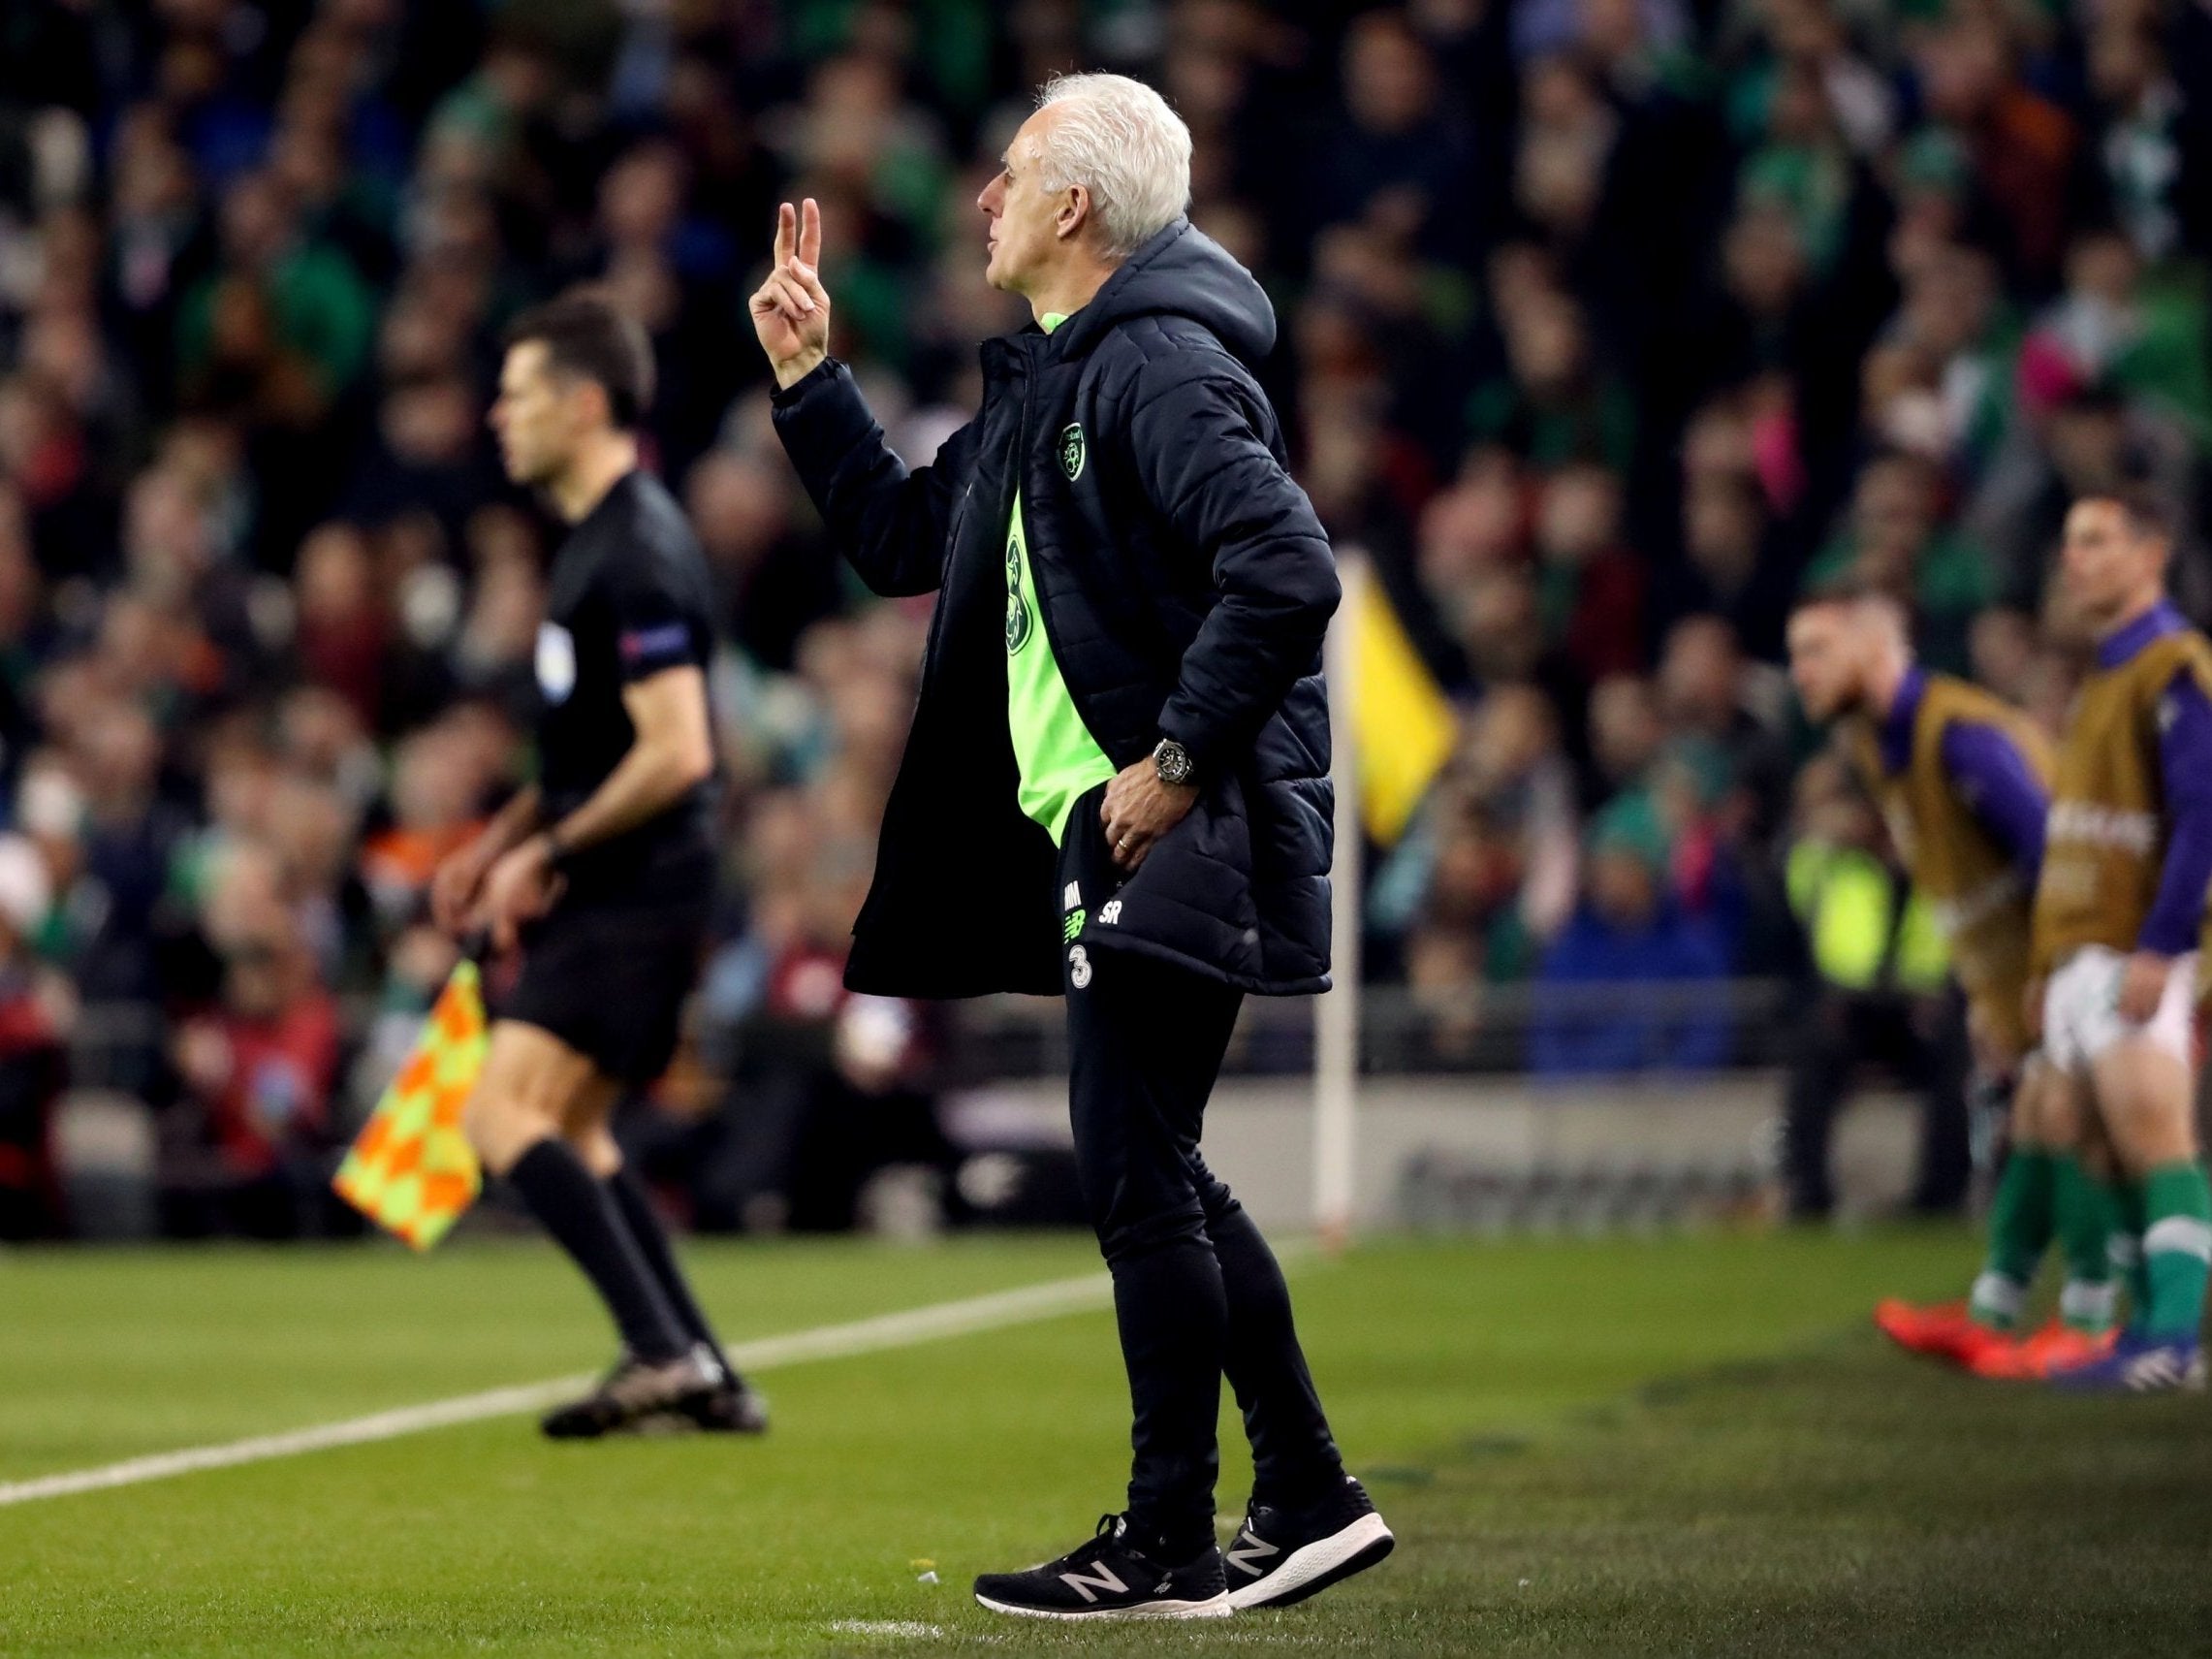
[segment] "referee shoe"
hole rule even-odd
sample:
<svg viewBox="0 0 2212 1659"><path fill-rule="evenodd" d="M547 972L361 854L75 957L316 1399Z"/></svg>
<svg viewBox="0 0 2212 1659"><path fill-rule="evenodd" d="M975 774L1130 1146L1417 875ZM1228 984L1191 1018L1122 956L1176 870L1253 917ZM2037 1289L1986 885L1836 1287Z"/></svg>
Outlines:
<svg viewBox="0 0 2212 1659"><path fill-rule="evenodd" d="M1295 1604L1384 1559L1394 1548L1395 1539L1359 1482L1347 1475L1341 1488L1313 1506L1292 1510L1253 1503L1224 1557L1230 1604L1238 1610Z"/></svg>
<svg viewBox="0 0 2212 1659"><path fill-rule="evenodd" d="M679 1427L692 1427L709 1433L763 1434L769 1426L767 1400L726 1365L714 1348L702 1342L694 1346L693 1354L715 1380L708 1392L689 1398L678 1412L670 1414Z"/></svg>
<svg viewBox="0 0 2212 1659"><path fill-rule="evenodd" d="M648 1362L627 1353L588 1394L553 1410L540 1421L543 1434L553 1439L595 1439L638 1426L648 1420L674 1415L689 1417L702 1410L724 1380L722 1371L693 1351L668 1361Z"/></svg>
<svg viewBox="0 0 2212 1659"><path fill-rule="evenodd" d="M1233 1611L1227 1596L1220 1550L1210 1543L1187 1563L1175 1567L1153 1559L1131 1544L1125 1515L1102 1515L1095 1536L1064 1556L1024 1572L979 1576L973 1593L981 1607L1001 1613L1055 1620L1127 1619L1172 1619L1226 1616Z"/></svg>

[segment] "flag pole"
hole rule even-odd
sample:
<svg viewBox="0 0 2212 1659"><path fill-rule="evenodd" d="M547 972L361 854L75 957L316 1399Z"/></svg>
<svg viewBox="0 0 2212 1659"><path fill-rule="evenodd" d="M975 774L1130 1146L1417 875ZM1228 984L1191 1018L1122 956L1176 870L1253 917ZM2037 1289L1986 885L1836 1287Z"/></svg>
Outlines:
<svg viewBox="0 0 2212 1659"><path fill-rule="evenodd" d="M1352 707L1354 681L1354 621L1371 575L1362 553L1343 548L1338 558L1343 596L1324 640L1324 662L1329 697L1334 790L1335 855L1331 890L1334 983L1315 1003L1311 1212L1325 1250L1334 1255L1347 1244L1353 1220L1359 1029L1363 841Z"/></svg>

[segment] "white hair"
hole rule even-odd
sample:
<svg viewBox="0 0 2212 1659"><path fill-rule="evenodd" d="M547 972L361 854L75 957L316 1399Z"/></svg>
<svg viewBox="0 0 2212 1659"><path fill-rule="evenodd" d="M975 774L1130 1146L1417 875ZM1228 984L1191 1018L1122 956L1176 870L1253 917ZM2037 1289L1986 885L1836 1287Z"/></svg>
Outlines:
<svg viewBox="0 0 2212 1659"><path fill-rule="evenodd" d="M1190 195L1191 138L1187 127L1156 90L1134 79L1113 74L1090 73L1054 77L1040 89L1037 108L1062 107L1062 112L1040 142L1038 159L1042 188L1049 194L1080 184L1089 192L1107 255L1122 260L1183 213Z"/></svg>

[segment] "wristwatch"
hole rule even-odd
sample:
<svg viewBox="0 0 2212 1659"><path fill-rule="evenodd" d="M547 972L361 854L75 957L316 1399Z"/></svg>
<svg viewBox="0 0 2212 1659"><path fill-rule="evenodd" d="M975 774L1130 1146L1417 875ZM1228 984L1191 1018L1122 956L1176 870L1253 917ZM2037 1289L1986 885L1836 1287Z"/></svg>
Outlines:
<svg viewBox="0 0 2212 1659"><path fill-rule="evenodd" d="M1162 738L1152 752L1158 776L1163 782L1173 785L1183 785L1191 782L1195 768L1192 758L1183 746L1171 739Z"/></svg>

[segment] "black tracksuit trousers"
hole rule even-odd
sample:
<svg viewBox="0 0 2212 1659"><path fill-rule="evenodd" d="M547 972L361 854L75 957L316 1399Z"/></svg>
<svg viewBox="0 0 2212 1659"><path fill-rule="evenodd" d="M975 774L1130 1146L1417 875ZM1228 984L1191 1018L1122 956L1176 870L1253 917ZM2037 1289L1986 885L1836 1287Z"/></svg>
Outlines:
<svg viewBox="0 0 2212 1659"><path fill-rule="evenodd" d="M1062 956L1070 1046L1070 1104L1081 1188L1113 1278L1117 1316L1134 1412L1128 1509L1134 1535L1178 1563L1213 1542L1220 1378L1228 1377L1253 1449L1255 1500L1294 1508L1326 1492L1343 1471L1295 1332L1288 1292L1278 1263L1257 1228L1199 1154L1202 1120L1244 994L1171 965L1119 950L1068 943ZM1067 825L1058 872L1066 912L1098 913L1120 883L1097 819L1103 785L1078 801Z"/></svg>

